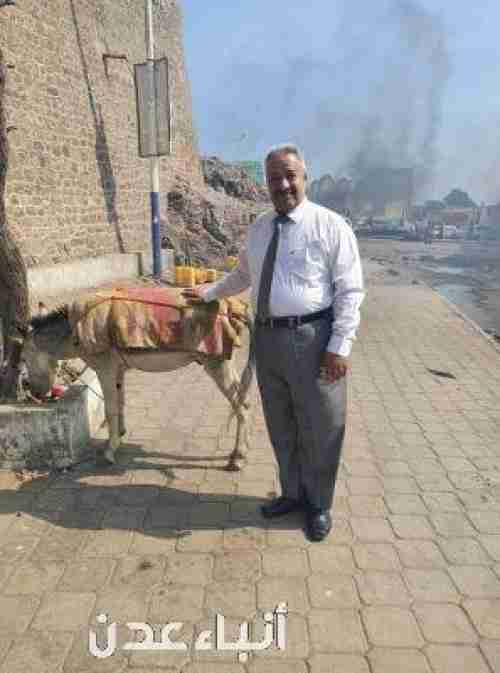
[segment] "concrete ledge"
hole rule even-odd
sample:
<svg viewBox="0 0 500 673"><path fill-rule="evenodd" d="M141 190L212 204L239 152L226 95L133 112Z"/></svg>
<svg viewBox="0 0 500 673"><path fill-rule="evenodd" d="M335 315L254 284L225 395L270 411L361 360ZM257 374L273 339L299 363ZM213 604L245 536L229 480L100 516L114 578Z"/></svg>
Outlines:
<svg viewBox="0 0 500 673"><path fill-rule="evenodd" d="M61 264L32 268L28 269L28 283L30 292L39 295L53 295L61 292L84 289L108 283L114 280L143 275L152 273L152 253L135 252L133 253L116 253L92 258L80 259ZM162 260L163 274L173 268L173 250L162 250Z"/></svg>
<svg viewBox="0 0 500 673"><path fill-rule="evenodd" d="M0 469L45 469L64 468L78 463L88 457L91 451L90 440L98 431L105 419L101 387L95 373L88 368L77 381L70 386L62 398L56 402L38 406L34 404L0 405Z"/></svg>

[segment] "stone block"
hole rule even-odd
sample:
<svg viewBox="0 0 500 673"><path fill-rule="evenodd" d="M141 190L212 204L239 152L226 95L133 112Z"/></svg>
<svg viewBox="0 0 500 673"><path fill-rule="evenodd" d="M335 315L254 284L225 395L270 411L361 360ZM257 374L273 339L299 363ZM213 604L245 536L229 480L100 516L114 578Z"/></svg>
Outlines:
<svg viewBox="0 0 500 673"><path fill-rule="evenodd" d="M489 668L484 658L478 648L467 646L445 645L430 645L426 652L428 658L434 673L461 673L490 673Z"/></svg>
<svg viewBox="0 0 500 673"><path fill-rule="evenodd" d="M366 570L362 573L359 573L356 577L356 581L363 603L367 605L408 605L411 601L411 597L406 588L401 575L391 572L375 572Z"/></svg>
<svg viewBox="0 0 500 673"><path fill-rule="evenodd" d="M478 637L462 609L456 605L438 604L416 604L413 608L414 613L425 637L428 642L448 644L476 644L478 641Z"/></svg>
<svg viewBox="0 0 500 673"><path fill-rule="evenodd" d="M486 565L490 564L490 559L482 547L475 539L458 537L451 537L451 538L440 540L439 545L444 555L452 565Z"/></svg>
<svg viewBox="0 0 500 673"><path fill-rule="evenodd" d="M305 662L294 660L281 661L273 660L262 660L254 658L248 666L249 673L308 673L308 672Z"/></svg>
<svg viewBox="0 0 500 673"><path fill-rule="evenodd" d="M211 555L207 554L172 553L166 557L165 561L164 582L171 584L178 583L184 585L204 585L209 583L212 577L213 559Z"/></svg>
<svg viewBox="0 0 500 673"><path fill-rule="evenodd" d="M365 542L394 542L394 534L388 522L385 518L377 517L352 517L350 521L354 535L359 540Z"/></svg>
<svg viewBox="0 0 500 673"><path fill-rule="evenodd" d="M307 584L312 607L320 609L356 608L360 605L360 601L354 580L351 575L327 575L317 574L307 579Z"/></svg>
<svg viewBox="0 0 500 673"><path fill-rule="evenodd" d="M389 493L385 495L385 501L389 509L392 514L427 514L427 509L419 494L401 494Z"/></svg>
<svg viewBox="0 0 500 673"><path fill-rule="evenodd" d="M410 568L443 568L447 566L446 561L435 542L427 540L401 540L396 542L396 547L403 565Z"/></svg>
<svg viewBox="0 0 500 673"><path fill-rule="evenodd" d="M500 535L479 535L478 538L482 545L486 550L493 560L500 561Z"/></svg>
<svg viewBox="0 0 500 673"><path fill-rule="evenodd" d="M469 516L474 526L480 533L487 534L500 534L500 517L497 511L487 510L489 511L469 511Z"/></svg>
<svg viewBox="0 0 500 673"><path fill-rule="evenodd" d="M39 631L28 631L16 640L3 661L2 669L7 673L23 673L27 671L39 671L48 672L60 670L73 641L73 634L61 632Z"/></svg>
<svg viewBox="0 0 500 673"><path fill-rule="evenodd" d="M382 497L378 496L356 495L349 496L348 501L351 512L354 516L365 517L373 516L376 517L383 517L387 515L387 511Z"/></svg>
<svg viewBox="0 0 500 673"><path fill-rule="evenodd" d="M64 573L56 588L60 591L91 592L100 590L108 583L116 563L114 560L104 558L88 559L72 561L71 563L66 564Z"/></svg>
<svg viewBox="0 0 500 673"><path fill-rule="evenodd" d="M481 651L483 655L491 667L493 673L500 673L500 641L496 640L483 640L480 644Z"/></svg>
<svg viewBox="0 0 500 673"><path fill-rule="evenodd" d="M372 496L382 495L384 490L383 483L378 477L351 477L347 479L347 486L351 495Z"/></svg>
<svg viewBox="0 0 500 673"><path fill-rule="evenodd" d="M462 511L462 506L457 496L453 493L425 492L427 493L423 493L422 498L428 509L432 512L457 512Z"/></svg>
<svg viewBox="0 0 500 673"><path fill-rule="evenodd" d="M81 552L84 557L112 557L125 556L129 550L132 540L132 535L131 531L125 530L99 530L90 534L84 543Z"/></svg>
<svg viewBox="0 0 500 673"><path fill-rule="evenodd" d="M311 612L307 619L311 636L311 643L317 653L364 653L368 648L361 623L359 611L351 609L340 609L336 610L324 610Z"/></svg>
<svg viewBox="0 0 500 673"><path fill-rule="evenodd" d="M435 537L435 533L428 521L426 517L415 515L392 515L389 519L397 537L403 539L422 539Z"/></svg>
<svg viewBox="0 0 500 673"><path fill-rule="evenodd" d="M44 595L39 608L36 613L32 626L36 630L59 631L74 631L84 626L88 622L96 601L96 595L92 593L84 593L55 591L47 593Z"/></svg>
<svg viewBox="0 0 500 673"><path fill-rule="evenodd" d="M287 603L289 611L297 613L307 612L309 603L304 578L298 577L276 577L263 577L257 584L257 607L265 612L271 610L280 603Z"/></svg>
<svg viewBox="0 0 500 673"><path fill-rule="evenodd" d="M223 547L228 550L259 549L263 548L266 544L266 533L263 529L251 526L244 527L231 529L225 529L223 537Z"/></svg>
<svg viewBox="0 0 500 673"><path fill-rule="evenodd" d="M290 551L286 554L286 558L283 557L283 551L265 550L262 555L263 571L265 575L280 577L304 577L310 574L310 571L307 552L305 549L299 549L294 551Z"/></svg>
<svg viewBox="0 0 500 673"><path fill-rule="evenodd" d="M152 592L141 587L124 588L124 587L106 587L97 594L96 603L92 615L107 614L110 620L123 625L127 622L148 621L148 606L152 596Z"/></svg>
<svg viewBox="0 0 500 673"><path fill-rule="evenodd" d="M177 544L177 550L182 552L187 551L201 551L205 552L218 550L221 548L223 539L223 532L220 530L196 530L180 535Z"/></svg>
<svg viewBox="0 0 500 673"><path fill-rule="evenodd" d="M409 569L404 572L404 576L410 592L416 601L427 602L443 602L458 603L460 599L459 595L449 577L444 571L433 569Z"/></svg>
<svg viewBox="0 0 500 673"><path fill-rule="evenodd" d="M192 585L184 585L176 583L172 585L168 584L162 584L152 588L152 598L149 608L148 614L149 620L155 623L166 623L170 621L178 621L194 623L202 617L205 591L203 587Z"/></svg>
<svg viewBox="0 0 500 673"><path fill-rule="evenodd" d="M418 487L414 478L409 476L396 476L390 477L386 476L384 480L384 489L386 493L399 493L403 494L408 493L418 493Z"/></svg>
<svg viewBox="0 0 500 673"><path fill-rule="evenodd" d="M310 673L370 673L367 661L363 656L346 654L316 654L310 660Z"/></svg>
<svg viewBox="0 0 500 673"><path fill-rule="evenodd" d="M353 551L357 565L364 571L369 570L392 571L399 570L401 566L398 556L393 545L381 543L358 543L353 547Z"/></svg>
<svg viewBox="0 0 500 673"><path fill-rule="evenodd" d="M424 653L415 650L404 648L400 649L382 648L375 648L368 654L373 673L413 673L432 673Z"/></svg>
<svg viewBox="0 0 500 673"><path fill-rule="evenodd" d="M79 379L68 388L63 397L53 404L34 405L30 404L2 405L0 409L0 468L13 469L49 469L70 467L80 462L93 453L89 448L92 436L96 434L104 419L104 409L101 389L95 373L91 370L86 370Z"/></svg>
<svg viewBox="0 0 500 673"><path fill-rule="evenodd" d="M492 600L466 600L463 605L472 622L480 635L485 638L500 639L500 600L490 599Z"/></svg>
<svg viewBox="0 0 500 673"><path fill-rule="evenodd" d="M54 590L65 568L65 563L56 561L52 562L26 562L17 568L11 576L7 584L4 589L4 593L8 595L23 594L40 594Z"/></svg>
<svg viewBox="0 0 500 673"><path fill-rule="evenodd" d="M7 634L18 634L23 633L31 622L33 617L39 606L40 598L31 595L27 596L4 596L0 595L0 633Z"/></svg>
<svg viewBox="0 0 500 673"><path fill-rule="evenodd" d="M155 528L153 529L147 529L143 532L134 532L128 550L128 554L141 556L144 555L152 556L161 555L167 555L174 552L180 535L179 531L169 528Z"/></svg>
<svg viewBox="0 0 500 673"><path fill-rule="evenodd" d="M454 512L442 512L438 513L430 514L430 519L438 534L444 537L465 537L474 535L475 531L464 513Z"/></svg>
<svg viewBox="0 0 500 673"><path fill-rule="evenodd" d="M363 621L365 625L370 643L376 647L393 648L421 648L424 642L414 616L410 611L395 607L387 607L371 607L365 608L362 612Z"/></svg>
<svg viewBox="0 0 500 673"><path fill-rule="evenodd" d="M461 594L467 597L474 598L487 598L500 597L500 581L489 568L482 566L450 566L449 572L453 580L457 586Z"/></svg>
<svg viewBox="0 0 500 673"><path fill-rule="evenodd" d="M227 582L213 583L206 588L206 600L205 607L211 611L220 613L225 616L239 618L237 617L247 618L255 612L256 608L256 590L255 585L240 581ZM273 609L276 605L266 605L264 609ZM285 598L280 598L277 602L282 602Z"/></svg>
<svg viewBox="0 0 500 673"><path fill-rule="evenodd" d="M224 550L219 553L215 554L215 563L213 573L214 579L219 582L234 580L239 581L255 582L261 576L261 563L260 554L254 550L240 550L238 549L233 551L229 550Z"/></svg>
<svg viewBox="0 0 500 673"><path fill-rule="evenodd" d="M314 574L318 573L323 574L332 574L336 573L343 574L353 574L356 570L356 566L354 562L353 554L350 547L339 545L333 545L325 547L319 546L310 546L307 550L311 567Z"/></svg>

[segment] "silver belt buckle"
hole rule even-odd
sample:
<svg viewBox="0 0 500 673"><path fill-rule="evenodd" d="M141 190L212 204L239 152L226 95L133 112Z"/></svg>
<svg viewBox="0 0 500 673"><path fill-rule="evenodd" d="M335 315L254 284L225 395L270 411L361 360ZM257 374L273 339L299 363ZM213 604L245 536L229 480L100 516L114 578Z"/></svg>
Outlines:
<svg viewBox="0 0 500 673"><path fill-rule="evenodd" d="M269 318L268 321L269 319L269 327L273 328L274 326L274 322L273 318Z"/></svg>
<svg viewBox="0 0 500 673"><path fill-rule="evenodd" d="M289 317L288 320L288 327L291 329L295 327L295 326L299 324L296 318L292 317Z"/></svg>

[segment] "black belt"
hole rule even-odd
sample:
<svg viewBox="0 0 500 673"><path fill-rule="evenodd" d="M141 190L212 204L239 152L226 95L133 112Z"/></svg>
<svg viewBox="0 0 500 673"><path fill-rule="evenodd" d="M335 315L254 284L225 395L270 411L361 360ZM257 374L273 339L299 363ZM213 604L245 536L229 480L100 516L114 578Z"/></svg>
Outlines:
<svg viewBox="0 0 500 673"><path fill-rule="evenodd" d="M295 328L299 326L319 319L324 317L333 315L332 307L328 307L328 308L309 314L302 316L295 316L273 317L265 319L256 318L256 323L262 326L274 328L284 327L291 328Z"/></svg>

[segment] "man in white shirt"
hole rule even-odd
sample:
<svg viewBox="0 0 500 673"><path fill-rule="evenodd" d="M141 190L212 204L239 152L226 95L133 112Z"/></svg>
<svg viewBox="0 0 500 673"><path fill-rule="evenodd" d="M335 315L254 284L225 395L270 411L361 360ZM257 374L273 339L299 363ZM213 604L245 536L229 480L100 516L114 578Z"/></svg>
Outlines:
<svg viewBox="0 0 500 673"><path fill-rule="evenodd" d="M359 309L364 297L362 271L357 242L351 229L340 215L306 199L306 166L300 150L295 145L283 145L270 150L265 161L268 190L275 209L262 215L249 227L245 249L240 253L238 266L222 280L210 286L194 288L185 292L188 297L210 301L237 294L250 287L255 319L255 347L258 381L267 426L279 468L282 495L260 509L266 518L274 518L300 509L306 512L306 530L311 541L321 541L333 527L330 512L345 431L346 413L346 375L350 367L349 356L360 318Z"/></svg>

